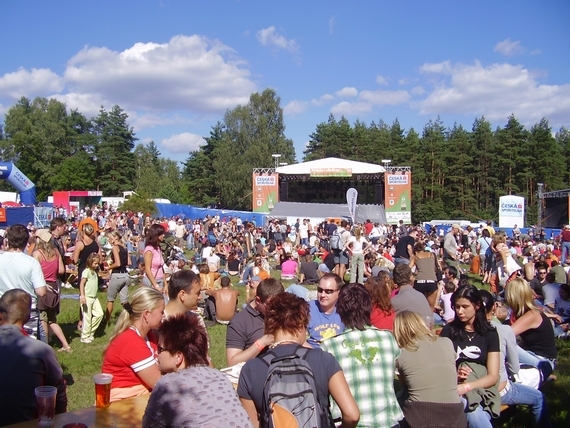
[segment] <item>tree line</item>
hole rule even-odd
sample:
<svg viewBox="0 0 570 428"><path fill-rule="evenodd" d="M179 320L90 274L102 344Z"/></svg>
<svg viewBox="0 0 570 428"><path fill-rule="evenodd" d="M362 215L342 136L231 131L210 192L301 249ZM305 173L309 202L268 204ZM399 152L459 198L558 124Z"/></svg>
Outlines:
<svg viewBox="0 0 570 428"><path fill-rule="evenodd" d="M270 168L275 165L271 154L281 153L280 161L292 164L296 159L293 143L286 135L280 99L272 89L251 95L248 103L229 110L212 128L202 147L190 153L183 164L162 157L155 143L138 144L134 131L128 124L128 116L118 105L107 111L102 106L96 118L88 119L77 110L67 111L65 104L54 99L36 98L32 101L24 97L8 110L0 136L0 159L15 163L37 186L38 200L43 200L55 190L91 189L103 191L105 196L119 196L124 190L136 190L142 197L165 198L177 203L247 210L251 210L252 168ZM527 223L532 224L537 220L537 183L544 183L546 191L570 188L570 132L562 126L555 134L545 118L527 129L511 114L504 126L493 129L491 123L483 117L475 119L470 131L457 124L447 128L440 119L430 120L420 132L412 128L405 130L396 118L390 126L382 120L368 124L357 119L352 125L344 116L337 120L331 113L327 121L317 124L303 153L303 161L335 157L379 164L382 159L392 159L392 166L412 166L412 217L414 221L435 219L498 219L499 196L511 194L525 196L527 203ZM9 190L6 184L0 183L0 187Z"/></svg>

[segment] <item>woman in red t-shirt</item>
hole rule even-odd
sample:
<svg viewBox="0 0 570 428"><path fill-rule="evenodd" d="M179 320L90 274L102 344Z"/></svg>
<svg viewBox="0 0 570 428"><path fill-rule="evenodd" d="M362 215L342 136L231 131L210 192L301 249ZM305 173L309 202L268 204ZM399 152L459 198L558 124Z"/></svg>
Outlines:
<svg viewBox="0 0 570 428"><path fill-rule="evenodd" d="M370 294L372 299L373 306L371 316L371 323L375 328L393 331L395 315L395 312L391 304L390 295L391 290L388 284L390 278L387 272L382 271L375 277L371 277L367 279L364 285Z"/></svg>
<svg viewBox="0 0 570 428"><path fill-rule="evenodd" d="M113 375L111 386L111 402L133 397L149 393L161 376L157 363L157 341L151 330L158 328L163 319L165 303L162 293L149 287L141 287L133 295L130 302L125 303L107 347L104 353L102 372Z"/></svg>

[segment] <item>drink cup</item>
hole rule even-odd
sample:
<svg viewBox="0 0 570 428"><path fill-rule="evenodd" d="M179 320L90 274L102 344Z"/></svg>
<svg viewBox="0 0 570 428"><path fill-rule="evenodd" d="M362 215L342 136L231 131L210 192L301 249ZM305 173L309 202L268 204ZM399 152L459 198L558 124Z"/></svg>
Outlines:
<svg viewBox="0 0 570 428"><path fill-rule="evenodd" d="M105 408L109 407L110 403L110 398L111 382L114 375L104 373L100 373L93 376L96 392L96 408Z"/></svg>
<svg viewBox="0 0 570 428"><path fill-rule="evenodd" d="M38 418L39 422L39 426L53 426L53 421L55 414L55 406L56 400L57 388L53 386L42 386L35 388L35 392L37 403Z"/></svg>

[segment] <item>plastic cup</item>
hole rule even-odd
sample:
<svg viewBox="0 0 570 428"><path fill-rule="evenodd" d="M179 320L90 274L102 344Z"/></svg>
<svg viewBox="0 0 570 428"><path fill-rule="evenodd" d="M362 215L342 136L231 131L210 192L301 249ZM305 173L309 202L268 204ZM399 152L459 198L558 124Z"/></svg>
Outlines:
<svg viewBox="0 0 570 428"><path fill-rule="evenodd" d="M56 400L57 388L53 386L42 386L35 388L35 392L37 403L37 410L38 414L39 426L53 426L53 421L55 414L55 406Z"/></svg>
<svg viewBox="0 0 570 428"><path fill-rule="evenodd" d="M103 373L95 374L93 377L95 385L96 395L96 408L108 408L110 404L110 398L111 382L114 375Z"/></svg>

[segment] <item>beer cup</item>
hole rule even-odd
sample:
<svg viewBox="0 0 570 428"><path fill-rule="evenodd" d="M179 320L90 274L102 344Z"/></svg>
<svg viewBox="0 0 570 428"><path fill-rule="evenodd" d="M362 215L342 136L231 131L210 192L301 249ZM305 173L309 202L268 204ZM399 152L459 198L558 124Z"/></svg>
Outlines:
<svg viewBox="0 0 570 428"><path fill-rule="evenodd" d="M109 407L110 403L110 398L111 382L114 375L103 373L95 374L93 377L95 385L96 397L96 408L105 408Z"/></svg>
<svg viewBox="0 0 570 428"><path fill-rule="evenodd" d="M53 421L55 414L55 408L56 400L57 388L53 386L40 386L35 389L35 394L37 402L37 410L38 414L39 426L53 426Z"/></svg>

